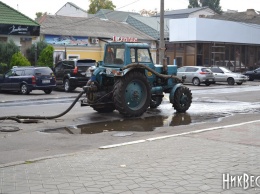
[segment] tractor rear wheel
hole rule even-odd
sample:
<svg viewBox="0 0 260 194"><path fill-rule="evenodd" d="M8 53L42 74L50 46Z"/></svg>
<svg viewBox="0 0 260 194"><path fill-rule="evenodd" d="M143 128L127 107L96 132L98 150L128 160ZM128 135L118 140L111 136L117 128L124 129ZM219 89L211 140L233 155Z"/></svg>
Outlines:
<svg viewBox="0 0 260 194"><path fill-rule="evenodd" d="M182 113L186 112L189 108L191 104L192 100L192 94L190 90L186 87L182 86L175 91L174 95L173 106L176 111Z"/></svg>
<svg viewBox="0 0 260 194"><path fill-rule="evenodd" d="M114 90L113 94L114 104L116 108L120 113L121 114L127 117L136 117L141 115L146 111L150 104L151 92L150 86L148 81L146 77L143 73L135 71L132 71L127 74L123 77L118 80L117 81L114 86Z"/></svg>

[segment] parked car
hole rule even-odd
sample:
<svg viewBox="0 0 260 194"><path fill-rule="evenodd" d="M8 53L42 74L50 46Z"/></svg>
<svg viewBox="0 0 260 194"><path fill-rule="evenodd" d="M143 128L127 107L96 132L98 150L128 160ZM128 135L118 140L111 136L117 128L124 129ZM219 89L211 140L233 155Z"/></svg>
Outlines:
<svg viewBox="0 0 260 194"><path fill-rule="evenodd" d="M63 88L65 92L70 92L74 90L78 87L82 87L85 86L89 79L90 78L86 76L86 72L90 66L95 66L96 62L95 60L89 59L73 59L71 60L64 60L57 63L54 68L54 73L56 77L57 85L58 88Z"/></svg>
<svg viewBox="0 0 260 194"><path fill-rule="evenodd" d="M255 79L260 79L260 68L258 68L252 71L248 71L243 74L247 76L249 77L249 81L253 81Z"/></svg>
<svg viewBox="0 0 260 194"><path fill-rule="evenodd" d="M184 83L191 83L196 86L198 86L202 83L208 86L213 83L215 83L215 79L213 74L209 68L201 66L184 66L177 69L177 78L178 76L181 80L183 76L186 76L186 78L184 81Z"/></svg>
<svg viewBox="0 0 260 194"><path fill-rule="evenodd" d="M239 61L232 61L227 60L223 61L215 61L215 66L224 67L234 72L242 72L246 71L246 69L245 65L241 62L241 63L240 65Z"/></svg>
<svg viewBox="0 0 260 194"><path fill-rule="evenodd" d="M22 94L28 94L33 90L43 90L46 94L50 94L52 91L56 86L56 80L52 70L48 67L24 67L20 66L22 67L14 67L6 73L5 74L0 76L0 90L7 90L18 91Z"/></svg>
<svg viewBox="0 0 260 194"><path fill-rule="evenodd" d="M236 82L239 86L240 85L248 80L248 77L242 74L233 72L228 69L224 67L212 67L210 68L213 73L215 77L215 81L218 82L226 82L230 85L234 85Z"/></svg>

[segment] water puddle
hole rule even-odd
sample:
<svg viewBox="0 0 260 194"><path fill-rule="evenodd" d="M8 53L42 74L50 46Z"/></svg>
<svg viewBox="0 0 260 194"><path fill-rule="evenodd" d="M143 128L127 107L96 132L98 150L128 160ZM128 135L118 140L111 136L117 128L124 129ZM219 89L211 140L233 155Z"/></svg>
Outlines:
<svg viewBox="0 0 260 194"><path fill-rule="evenodd" d="M223 118L229 115L225 114L218 114L196 115L191 116L187 113L180 113L169 116L153 116L141 118L134 118L115 120L102 122L85 124L81 125L64 127L64 128L51 129L47 129L40 132L50 133L54 133L77 134L93 134L112 131L131 132L147 132L152 131L159 127L167 127L171 126L172 127L176 126L193 124L197 123L206 122L215 122L222 118ZM121 133L125 136L131 133Z"/></svg>

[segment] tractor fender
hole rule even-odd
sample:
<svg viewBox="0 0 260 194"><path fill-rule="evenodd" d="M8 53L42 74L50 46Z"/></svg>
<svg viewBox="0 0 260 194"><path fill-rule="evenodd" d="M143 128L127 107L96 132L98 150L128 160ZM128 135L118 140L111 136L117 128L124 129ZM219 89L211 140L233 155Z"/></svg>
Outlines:
<svg viewBox="0 0 260 194"><path fill-rule="evenodd" d="M130 72L133 71L138 71L144 73L145 73L145 70L141 68L138 68L132 67L130 68L124 69L122 74L120 75L116 75L114 76L119 76L120 77L124 76Z"/></svg>
<svg viewBox="0 0 260 194"><path fill-rule="evenodd" d="M169 97L171 103L175 102L174 101L174 95L177 89L183 86L183 84L181 83L177 83L179 84L174 85L172 89L171 90Z"/></svg>

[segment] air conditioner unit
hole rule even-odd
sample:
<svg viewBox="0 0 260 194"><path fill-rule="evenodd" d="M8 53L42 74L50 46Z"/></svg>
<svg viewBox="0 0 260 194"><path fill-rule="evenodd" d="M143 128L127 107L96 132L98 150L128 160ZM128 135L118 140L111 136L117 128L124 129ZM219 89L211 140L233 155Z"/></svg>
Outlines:
<svg viewBox="0 0 260 194"><path fill-rule="evenodd" d="M92 38L91 41L92 44L98 44L99 43L99 39L95 38Z"/></svg>

